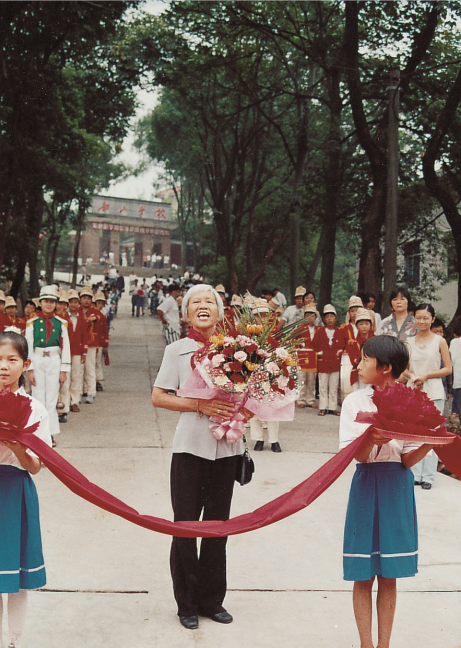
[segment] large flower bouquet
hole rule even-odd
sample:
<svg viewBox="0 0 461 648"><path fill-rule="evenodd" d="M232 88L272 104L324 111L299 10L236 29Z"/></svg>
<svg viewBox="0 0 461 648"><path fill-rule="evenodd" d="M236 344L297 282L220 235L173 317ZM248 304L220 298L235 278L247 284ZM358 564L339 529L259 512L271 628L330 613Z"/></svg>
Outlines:
<svg viewBox="0 0 461 648"><path fill-rule="evenodd" d="M276 314L260 315L257 307L244 303L239 322L234 326L224 319L208 343L194 354L195 369L187 386L179 391L179 395L206 398L218 398L233 401L237 406L237 413L223 423L212 418L214 436L219 439L225 436L230 443L239 440L243 433L242 417L238 411L241 407L245 407L264 420L291 420L294 414L293 404L297 397L297 361L296 350L303 342L302 333L307 324L299 322L277 331ZM197 373L203 381L201 392L197 378Z"/></svg>
<svg viewBox="0 0 461 648"><path fill-rule="evenodd" d="M375 390L372 399L377 408L377 412L358 412L355 421L361 423L368 423L376 429L384 436L395 439L437 445L444 445L452 442L456 436L448 433L445 427L445 418L425 393L418 389L412 389L400 383L396 383L381 390Z"/></svg>

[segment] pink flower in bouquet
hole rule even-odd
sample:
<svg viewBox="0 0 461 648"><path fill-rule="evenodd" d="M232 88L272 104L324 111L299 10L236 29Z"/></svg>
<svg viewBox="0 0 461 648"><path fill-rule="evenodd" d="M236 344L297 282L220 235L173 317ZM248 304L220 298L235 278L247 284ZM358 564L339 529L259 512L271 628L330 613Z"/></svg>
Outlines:
<svg viewBox="0 0 461 648"><path fill-rule="evenodd" d="M288 379L287 377L282 375L277 379L277 385L283 390L284 388L285 390L288 385Z"/></svg>
<svg viewBox="0 0 461 648"><path fill-rule="evenodd" d="M217 354L213 356L211 361L213 367L219 367L225 360L225 356L222 354Z"/></svg>
<svg viewBox="0 0 461 648"><path fill-rule="evenodd" d="M266 368L269 373L273 375L277 375L280 373L280 369L276 362L269 362L268 364L267 362Z"/></svg>
<svg viewBox="0 0 461 648"><path fill-rule="evenodd" d="M263 349L258 349L256 353L261 357L264 358L268 358L270 357L270 353Z"/></svg>
<svg viewBox="0 0 461 648"><path fill-rule="evenodd" d="M246 361L244 360L247 360L247 354L243 351L237 351L234 355L235 360L236 360L242 363Z"/></svg>
<svg viewBox="0 0 461 648"><path fill-rule="evenodd" d="M288 357L289 353L288 352L285 348L281 347L277 347L275 351L276 356L282 360L284 360Z"/></svg>

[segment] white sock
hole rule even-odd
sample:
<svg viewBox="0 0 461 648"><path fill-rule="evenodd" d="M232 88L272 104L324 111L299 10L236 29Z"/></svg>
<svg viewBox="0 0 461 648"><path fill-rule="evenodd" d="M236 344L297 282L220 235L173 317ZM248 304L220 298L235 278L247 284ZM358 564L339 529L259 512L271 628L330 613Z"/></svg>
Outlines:
<svg viewBox="0 0 461 648"><path fill-rule="evenodd" d="M8 594L8 617L9 639L9 647L20 648L22 632L25 624L27 612L27 590L19 590L19 592Z"/></svg>
<svg viewBox="0 0 461 648"><path fill-rule="evenodd" d="M1 593L0 596L0 648L3 648L2 632L3 622L3 597Z"/></svg>

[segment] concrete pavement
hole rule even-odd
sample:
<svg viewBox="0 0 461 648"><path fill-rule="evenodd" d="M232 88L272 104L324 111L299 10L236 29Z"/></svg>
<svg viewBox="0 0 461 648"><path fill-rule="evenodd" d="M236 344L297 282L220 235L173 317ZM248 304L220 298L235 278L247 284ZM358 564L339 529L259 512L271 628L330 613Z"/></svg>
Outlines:
<svg viewBox="0 0 461 648"><path fill-rule="evenodd" d="M234 623L225 627L201 617L198 631L185 631L178 622L169 571L169 537L144 530L77 498L45 469L35 477L40 499L43 541L49 582L43 590L29 594L29 613L23 641L23 648L212 648L236 648L315 647L344 648L360 646L352 610L351 584L342 580L342 533L350 480L354 470L351 465L332 487L307 509L270 527L228 539L228 593L224 604L234 617ZM153 408L150 402L151 387L161 361L164 346L158 321L151 317L131 318L128 296L124 297L114 324L104 390L92 405L82 404L80 414L69 414L69 422L62 425L57 450L93 481L143 513L172 519L168 483L172 441L177 414ZM392 647L461 648L461 482L439 474L431 491L416 489L420 534L420 572L415 578L398 581L399 594ZM232 516L250 511L302 482L337 451L338 419L331 416L317 418L315 410L297 410L294 422L281 424L281 455L270 452L252 453L257 468L251 485L235 488Z"/></svg>

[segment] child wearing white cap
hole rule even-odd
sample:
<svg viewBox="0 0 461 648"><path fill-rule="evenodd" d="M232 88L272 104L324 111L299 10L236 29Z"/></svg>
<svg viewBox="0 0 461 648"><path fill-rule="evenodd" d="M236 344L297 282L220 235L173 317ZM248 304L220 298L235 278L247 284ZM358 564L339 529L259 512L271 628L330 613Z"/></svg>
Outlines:
<svg viewBox="0 0 461 648"><path fill-rule="evenodd" d="M341 414L337 411L338 405L338 394L340 363L340 358L345 347L345 341L343 331L336 326L337 316L336 309L331 304L327 304L323 310L324 327L320 327L315 334L312 343L312 347L318 354L318 366L317 366L319 381L319 416L325 416L327 413L338 416Z"/></svg>
<svg viewBox="0 0 461 648"><path fill-rule="evenodd" d="M49 415L50 429L55 446L54 436L60 433L57 406L60 385L67 380L70 369L71 355L66 320L56 315L55 310L58 294L55 286L45 286L41 289L39 299L42 310L42 315L27 320L26 329L26 337L29 349L29 358L31 362L27 375L32 388L32 396L45 405Z"/></svg>

